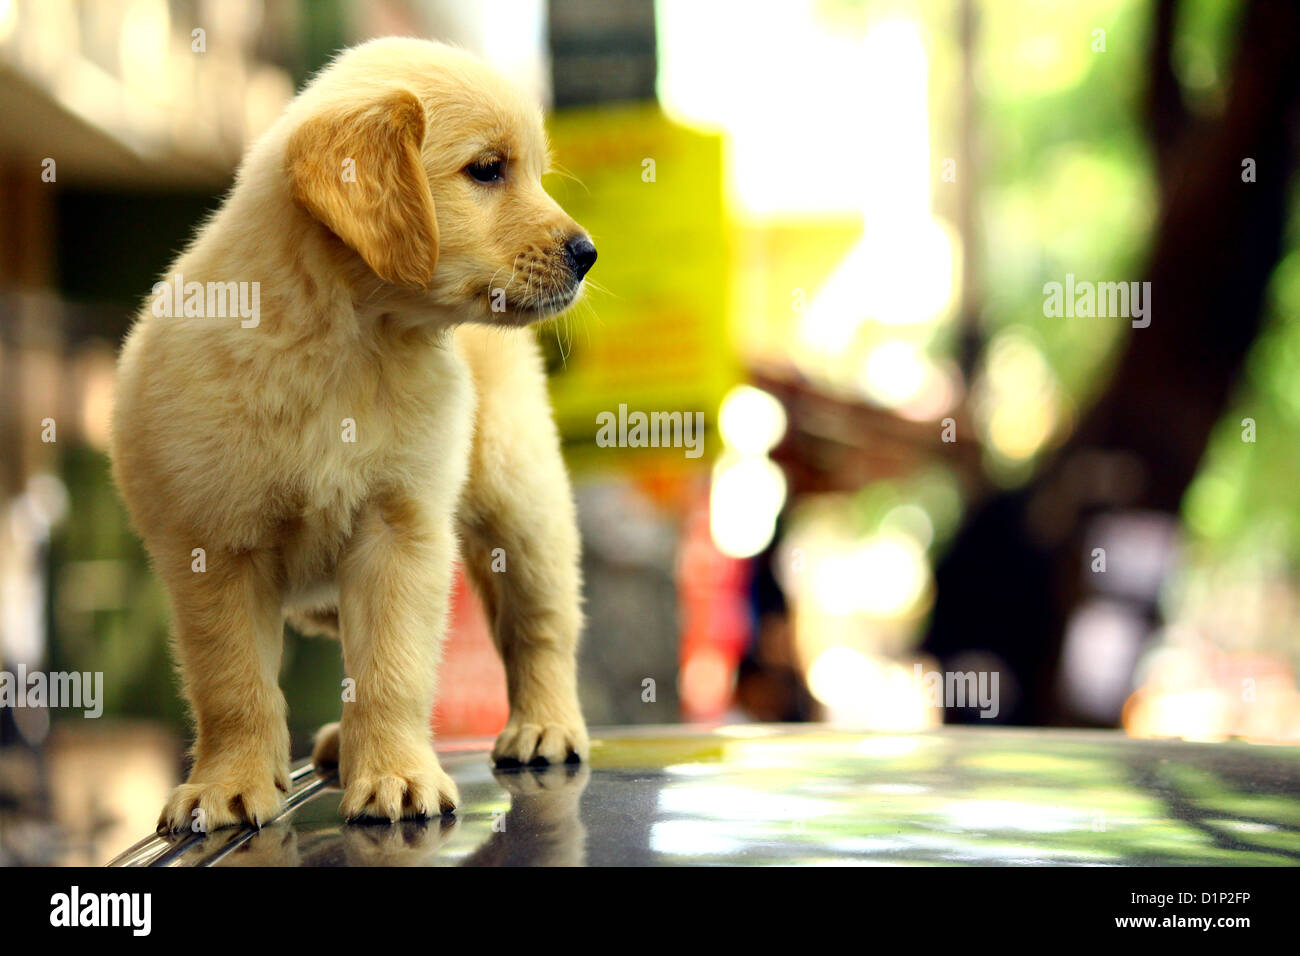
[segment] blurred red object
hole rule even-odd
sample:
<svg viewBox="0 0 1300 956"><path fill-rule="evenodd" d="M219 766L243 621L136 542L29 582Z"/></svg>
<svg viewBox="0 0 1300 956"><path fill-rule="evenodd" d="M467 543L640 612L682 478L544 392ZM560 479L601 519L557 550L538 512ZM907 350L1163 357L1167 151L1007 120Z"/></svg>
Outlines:
<svg viewBox="0 0 1300 956"><path fill-rule="evenodd" d="M500 732L508 719L508 702L504 670L492 641L486 617L481 605L459 566L455 570L450 616L433 717L435 732L441 736L492 736Z"/></svg>
<svg viewBox="0 0 1300 956"><path fill-rule="evenodd" d="M746 605L749 563L723 555L713 542L709 524L708 487L705 483L693 497L686 518L677 569L680 623L679 691L683 716L692 722L720 719L732 703L738 663L749 637L749 613Z"/></svg>

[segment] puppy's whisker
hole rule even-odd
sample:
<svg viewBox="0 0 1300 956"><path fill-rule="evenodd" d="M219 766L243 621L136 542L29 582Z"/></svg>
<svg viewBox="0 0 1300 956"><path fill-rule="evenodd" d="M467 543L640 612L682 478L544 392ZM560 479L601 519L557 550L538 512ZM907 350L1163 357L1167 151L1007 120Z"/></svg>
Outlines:
<svg viewBox="0 0 1300 956"><path fill-rule="evenodd" d="M567 369L567 360L568 354L561 340L558 327L558 322L552 324L553 330L560 356L562 366Z"/></svg>
<svg viewBox="0 0 1300 956"><path fill-rule="evenodd" d="M511 266L511 273L510 277L502 287L503 291L509 288L513 282L516 274L518 261L522 253L515 256ZM504 269L504 265L494 272L490 289L495 286L495 282L496 276Z"/></svg>
<svg viewBox="0 0 1300 956"><path fill-rule="evenodd" d="M623 298L602 285L586 277L584 281L588 288L593 292L616 299L621 300Z"/></svg>
<svg viewBox="0 0 1300 956"><path fill-rule="evenodd" d="M583 180L572 173L558 163L553 163L551 168L548 172L556 174L574 182L580 186L590 195L590 191Z"/></svg>
<svg viewBox="0 0 1300 956"><path fill-rule="evenodd" d="M593 303L587 299L583 299L583 305L589 317L599 326L603 326L603 322ZM590 325L587 325L586 327L588 346L591 342L590 333Z"/></svg>

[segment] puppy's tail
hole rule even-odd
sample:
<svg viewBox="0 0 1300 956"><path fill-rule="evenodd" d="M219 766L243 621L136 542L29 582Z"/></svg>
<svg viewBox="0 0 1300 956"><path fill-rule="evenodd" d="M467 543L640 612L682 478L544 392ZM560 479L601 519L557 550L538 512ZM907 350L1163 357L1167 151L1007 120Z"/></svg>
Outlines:
<svg viewBox="0 0 1300 956"><path fill-rule="evenodd" d="M337 639L339 635L339 616L336 608L296 610L285 613L285 618L292 627L304 636L323 636Z"/></svg>
<svg viewBox="0 0 1300 956"><path fill-rule="evenodd" d="M327 769L337 767L339 762L340 740L340 723L334 722L322 726L315 735L312 756L312 764L319 769Z"/></svg>

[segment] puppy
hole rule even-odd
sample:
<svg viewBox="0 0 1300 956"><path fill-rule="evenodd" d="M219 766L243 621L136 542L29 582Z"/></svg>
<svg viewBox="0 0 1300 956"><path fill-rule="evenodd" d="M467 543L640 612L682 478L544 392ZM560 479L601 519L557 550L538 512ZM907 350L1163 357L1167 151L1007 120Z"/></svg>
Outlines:
<svg viewBox="0 0 1300 956"><path fill-rule="evenodd" d="M111 447L114 478L171 600L175 654L197 726L192 771L161 811L160 830L264 824L280 810L288 784L287 706L278 684L284 618L306 631L339 636L346 670L341 720L317 734L317 763L338 762L347 818L427 816L454 809L458 792L432 750L430 717L457 553L487 607L507 676L510 717L492 752L497 763L582 760L589 745L576 691L575 649L581 624L578 538L571 494L530 323L563 311L577 299L597 252L586 234L543 190L548 149L539 110L473 57L438 43L388 37L347 50L315 78L247 153L232 190L143 306L120 355Z"/></svg>

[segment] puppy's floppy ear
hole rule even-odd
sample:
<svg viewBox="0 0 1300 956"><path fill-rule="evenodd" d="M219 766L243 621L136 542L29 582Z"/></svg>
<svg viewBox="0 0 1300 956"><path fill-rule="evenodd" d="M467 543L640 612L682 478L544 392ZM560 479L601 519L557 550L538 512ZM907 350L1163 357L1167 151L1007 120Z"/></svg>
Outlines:
<svg viewBox="0 0 1300 956"><path fill-rule="evenodd" d="M439 239L433 201L421 158L426 119L420 101L409 91L397 90L374 101L309 117L291 135L286 152L286 164L294 198L360 256L381 279L409 288L426 288L437 263Z"/></svg>

